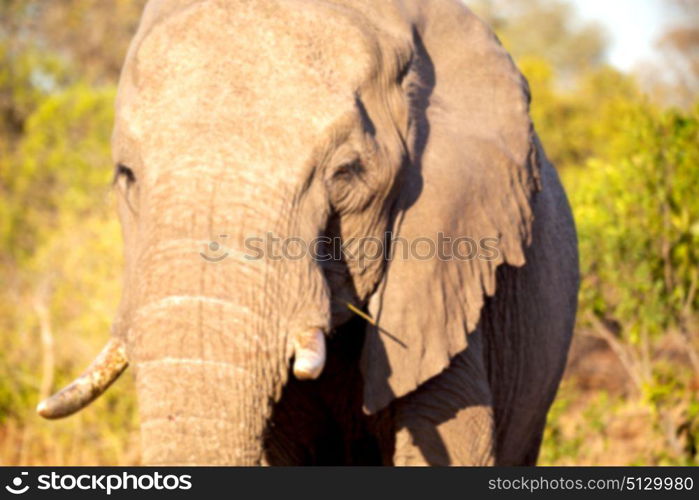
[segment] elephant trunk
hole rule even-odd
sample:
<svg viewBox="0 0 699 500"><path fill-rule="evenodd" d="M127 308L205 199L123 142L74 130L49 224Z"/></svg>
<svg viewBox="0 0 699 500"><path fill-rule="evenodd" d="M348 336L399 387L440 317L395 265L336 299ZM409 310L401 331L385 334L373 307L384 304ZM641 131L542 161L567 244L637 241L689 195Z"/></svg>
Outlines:
<svg viewBox="0 0 699 500"><path fill-rule="evenodd" d="M251 373L244 373L240 365L226 362L202 359L180 359L163 357L137 363L137 387L141 419L142 463L152 465L258 465L262 457L262 437L269 412L269 396L260 387L265 382Z"/></svg>
<svg viewBox="0 0 699 500"><path fill-rule="evenodd" d="M168 295L149 301L136 313L129 336L130 351L135 372L141 422L142 463L156 465L184 464L235 465L256 465L262 458L262 436L271 410L270 405L280 391L286 371L285 348L269 321L261 321L260 314L236 301L211 294L184 295L176 291L177 295Z"/></svg>
<svg viewBox="0 0 699 500"><path fill-rule="evenodd" d="M230 256L215 263L200 256L202 229L145 242L138 264L139 275L132 281L138 307L132 311L127 339L130 363L135 373L141 423L142 460L146 464L165 464L256 465L262 460L263 435L271 414L273 402L279 397L289 372L289 362L295 351L294 374L300 378L316 378L324 365L324 338L320 320L291 321L283 302L289 295L278 292L288 287L289 271L284 261L274 265L262 260L248 261L235 250L243 247L243 234L229 234L224 250ZM235 216L236 211L230 208L219 212ZM165 224L161 223L159 237Z"/></svg>
<svg viewBox="0 0 699 500"><path fill-rule="evenodd" d="M263 432L271 414L271 405L279 396L287 375L289 354L284 333L275 329L273 312L265 318L235 302L203 296L170 296L147 305L138 315L130 333L141 419L143 462L147 464L257 465L262 459ZM316 378L322 370L325 358L325 339L322 329L312 329L295 334L290 344L295 351L294 376L303 379Z"/></svg>

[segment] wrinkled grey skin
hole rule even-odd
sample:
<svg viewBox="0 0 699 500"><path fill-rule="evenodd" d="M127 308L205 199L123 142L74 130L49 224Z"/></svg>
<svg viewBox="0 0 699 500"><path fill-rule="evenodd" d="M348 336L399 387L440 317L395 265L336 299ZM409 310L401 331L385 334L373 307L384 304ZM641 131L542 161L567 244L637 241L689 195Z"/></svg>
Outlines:
<svg viewBox="0 0 699 500"><path fill-rule="evenodd" d="M126 343L131 366L135 369L141 418L143 462L150 464L535 464L547 412L561 378L575 316L578 273L576 234L566 197L529 121L527 84L489 30L457 0L228 0L152 0L147 6L121 75L113 142L119 204L126 251L124 294L114 330ZM383 238L388 230L409 240L438 235L499 238L496 260L380 259L323 264L311 259L243 259L245 238L266 233L309 240L319 235ZM316 327L327 333L328 357L322 376L316 381L297 381L290 372L293 334ZM206 262L198 253L222 233L230 256L219 263ZM378 322L375 327L347 309L347 301L365 310Z"/></svg>

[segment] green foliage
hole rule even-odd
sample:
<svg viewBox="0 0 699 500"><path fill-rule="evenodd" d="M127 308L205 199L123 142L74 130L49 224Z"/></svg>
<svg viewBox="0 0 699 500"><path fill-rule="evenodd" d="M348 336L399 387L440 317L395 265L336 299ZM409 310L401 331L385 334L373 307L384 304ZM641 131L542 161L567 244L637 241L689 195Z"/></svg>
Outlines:
<svg viewBox="0 0 699 500"><path fill-rule="evenodd" d="M563 420L564 415L569 412L573 404L573 399L578 396L574 388L565 388L568 390L562 391L562 395L555 400L551 408L547 417L547 424L542 447L540 453L539 462L545 465L557 464L572 459L580 455L580 449L584 443L584 436L580 433L575 433L571 436L567 434Z"/></svg>
<svg viewBox="0 0 699 500"><path fill-rule="evenodd" d="M34 47L28 48L19 52L6 41L0 41L0 63L3 68L0 72L0 110L4 118L0 123L0 130L4 139L15 136L20 133L27 116L33 112L38 102L59 82L66 78L65 70L57 58L46 54Z"/></svg>
<svg viewBox="0 0 699 500"><path fill-rule="evenodd" d="M632 381L632 398L617 395L619 412L637 404L645 419L646 432L652 433L654 445L639 455L638 462L672 465L696 464L698 419L696 388L698 379L696 321L699 304L697 289L699 278L699 199L694 194L699 181L699 105L689 110L658 109L636 93L600 93L606 78L619 82L617 75L592 73L586 77L591 94L601 96L597 113L581 112L578 117L588 116L586 121L564 121L573 131L578 124L588 123L580 135L593 139L585 161L571 164L562 172L575 216L579 235L582 279L578 321L578 329L595 332L608 342ZM595 419L587 412L582 413L587 429L594 430L596 422L608 425L611 418ZM594 434L609 439L602 427ZM584 107L585 92L580 92L580 105Z"/></svg>
<svg viewBox="0 0 699 500"><path fill-rule="evenodd" d="M687 113L671 110L659 111L640 101L613 115L619 132L611 137L602 158L596 158L566 176L579 230L583 282L581 297L581 310L622 325L626 338L633 343L638 343L643 334L658 335L670 327L678 326L685 315L697 309L699 298L695 292L699 262L699 198L693 195L699 180L699 106Z"/></svg>
<svg viewBox="0 0 699 500"><path fill-rule="evenodd" d="M518 61L518 65L528 80L532 94L531 115L551 161L560 169L564 171L567 167L583 165L591 157L606 157L623 134L619 134L619 118L628 113L628 109L641 99L641 94L632 78L608 66L601 66L581 74L579 80L564 90L558 88L555 71L551 63L541 57L527 56Z"/></svg>
<svg viewBox="0 0 699 500"><path fill-rule="evenodd" d="M110 177L108 137L111 129L114 89L91 89L82 85L77 85L46 97L26 121L24 133L14 154L2 172L1 182L8 195L1 208L0 240L13 258L21 260L34 253L38 244L59 225L74 222L97 209L104 213L105 199ZM59 210L67 206L71 210Z"/></svg>

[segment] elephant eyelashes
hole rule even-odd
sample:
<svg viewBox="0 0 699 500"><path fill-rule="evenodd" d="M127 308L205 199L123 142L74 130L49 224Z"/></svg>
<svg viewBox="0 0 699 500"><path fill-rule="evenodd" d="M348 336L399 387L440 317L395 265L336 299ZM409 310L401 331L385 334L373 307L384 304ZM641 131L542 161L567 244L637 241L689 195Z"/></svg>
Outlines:
<svg viewBox="0 0 699 500"><path fill-rule="evenodd" d="M356 159L343 163L338 167L334 171L331 178L327 182L328 190L333 208L341 213L348 212L355 212L363 210L371 200L374 193L368 182L367 173L364 165L360 159Z"/></svg>
<svg viewBox="0 0 699 500"><path fill-rule="evenodd" d="M117 182L121 179L126 179L127 184L133 184L136 180L134 173L132 169L120 163L121 164L117 164L116 168L114 181Z"/></svg>
<svg viewBox="0 0 699 500"><path fill-rule="evenodd" d="M135 204L137 196L136 189L131 189L136 183L136 177L132 169L120 163L116 167L114 178L114 183L120 190L131 212L135 214L136 213Z"/></svg>

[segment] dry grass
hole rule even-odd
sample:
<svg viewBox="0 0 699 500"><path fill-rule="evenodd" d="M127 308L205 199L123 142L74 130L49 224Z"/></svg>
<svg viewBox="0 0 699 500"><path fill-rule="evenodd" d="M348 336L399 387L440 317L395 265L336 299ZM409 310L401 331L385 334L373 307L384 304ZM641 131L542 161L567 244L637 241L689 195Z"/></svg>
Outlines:
<svg viewBox="0 0 699 500"><path fill-rule="evenodd" d="M696 465L697 396L699 389L699 377L694 373L681 340L675 334L664 337L654 356L654 367L660 373L670 365L674 379L657 382L659 386L651 386L638 390L619 358L604 341L588 334L577 334L574 340L565 376L556 401L550 414L540 464L546 465ZM664 396L659 398L654 395L660 391Z"/></svg>

